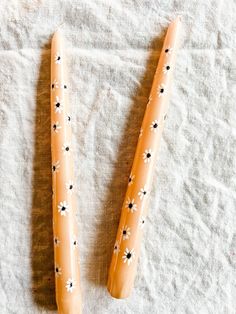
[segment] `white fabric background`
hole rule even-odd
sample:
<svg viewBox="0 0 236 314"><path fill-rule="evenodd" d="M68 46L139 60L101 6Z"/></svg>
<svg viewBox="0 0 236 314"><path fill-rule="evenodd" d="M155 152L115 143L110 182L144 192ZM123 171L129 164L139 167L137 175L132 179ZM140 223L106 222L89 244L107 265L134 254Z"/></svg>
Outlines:
<svg viewBox="0 0 236 314"><path fill-rule="evenodd" d="M50 37L60 23L64 23L62 28L66 37L70 79L70 94L73 111L73 132L75 148L78 209L78 221L80 232L81 277L83 295L84 313L98 314L115 313L206 314L236 313L236 190L236 105L236 34L236 5L234 0L177 1L113 0L76 1L56 0L21 1L7 0L0 3L0 214L0 312L22 314L55 313L52 233L49 82L50 76ZM131 297L126 300L115 300L110 297L106 290L105 284L120 213L140 127L163 40L168 24L178 13L182 16L184 27L181 47L178 56L168 118L165 126L152 194L150 208L135 287Z"/></svg>

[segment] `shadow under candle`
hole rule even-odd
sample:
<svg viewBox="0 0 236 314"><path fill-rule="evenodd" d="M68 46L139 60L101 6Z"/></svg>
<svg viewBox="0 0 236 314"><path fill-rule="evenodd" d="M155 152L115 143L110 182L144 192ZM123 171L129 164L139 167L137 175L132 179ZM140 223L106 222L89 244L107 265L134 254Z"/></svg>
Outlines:
<svg viewBox="0 0 236 314"><path fill-rule="evenodd" d="M33 168L33 190L32 201L31 224L31 247L32 295L35 303L43 309L50 310L56 310L55 294L54 263L53 240L52 215L52 191L51 160L50 107L50 44L49 42L42 48L41 60L37 84L36 97L35 128L35 136Z"/></svg>
<svg viewBox="0 0 236 314"><path fill-rule="evenodd" d="M87 279L97 285L107 285L108 273L110 264L122 207L128 183L128 179L131 169L135 152L141 126L152 84L163 42L164 42L164 33L163 36L155 39L151 42L149 47L150 53L146 65L146 69L143 76L140 81L139 87L135 90L130 107L131 108L123 131L121 142L118 149L119 152L117 158L111 178L111 184L109 187L109 191L104 200L102 206L102 213L98 220L96 239L87 264ZM100 261L95 264L94 261Z"/></svg>

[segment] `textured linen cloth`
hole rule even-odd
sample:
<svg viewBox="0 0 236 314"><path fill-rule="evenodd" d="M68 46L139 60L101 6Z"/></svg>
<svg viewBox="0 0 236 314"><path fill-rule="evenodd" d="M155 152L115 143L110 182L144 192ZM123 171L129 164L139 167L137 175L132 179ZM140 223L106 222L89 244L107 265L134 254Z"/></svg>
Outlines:
<svg viewBox="0 0 236 314"><path fill-rule="evenodd" d="M34 314L43 313L56 313L54 282L51 188L50 124L50 42L52 34L60 24L67 41L70 101L72 105L73 133L77 190L81 280L84 313L98 314L115 313L203 314L208 313L221 314L236 313L236 190L236 105L236 25L236 4L234 0L176 1L114 0L48 1L2 0L0 4L0 211L0 313ZM179 14L183 18L183 34L175 71L168 117L165 126L158 162L156 166L150 206L135 286L132 294L128 300L116 300L110 297L106 290L107 275L120 214L140 127L167 26Z"/></svg>

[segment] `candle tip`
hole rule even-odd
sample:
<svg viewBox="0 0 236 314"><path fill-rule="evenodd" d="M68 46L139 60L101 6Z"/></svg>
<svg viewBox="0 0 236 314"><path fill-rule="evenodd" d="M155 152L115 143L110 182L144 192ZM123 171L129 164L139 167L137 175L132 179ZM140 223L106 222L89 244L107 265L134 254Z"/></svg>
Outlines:
<svg viewBox="0 0 236 314"><path fill-rule="evenodd" d="M58 29L54 32L53 37L52 39L54 40L57 39L61 37L61 31L62 30Z"/></svg>
<svg viewBox="0 0 236 314"><path fill-rule="evenodd" d="M181 16L178 16L172 20L169 26L172 27L174 27L181 23L182 19Z"/></svg>
<svg viewBox="0 0 236 314"><path fill-rule="evenodd" d="M61 31L62 26L66 23L63 22L62 23L58 25L54 33L53 38L56 37L57 37L61 36L62 32Z"/></svg>

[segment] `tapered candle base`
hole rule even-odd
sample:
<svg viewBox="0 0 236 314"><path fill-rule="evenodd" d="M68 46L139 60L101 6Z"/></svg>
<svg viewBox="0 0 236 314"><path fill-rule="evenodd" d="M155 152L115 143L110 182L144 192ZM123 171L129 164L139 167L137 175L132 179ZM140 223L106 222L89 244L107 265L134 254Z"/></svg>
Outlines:
<svg viewBox="0 0 236 314"><path fill-rule="evenodd" d="M129 297L131 293L133 286L132 282L130 285L126 280L125 280L119 276L116 276L116 278L109 276L107 285L107 289L111 296L117 299L124 299Z"/></svg>
<svg viewBox="0 0 236 314"><path fill-rule="evenodd" d="M58 306L58 314L81 314L82 312L81 304L81 300L78 299L78 297L75 297L75 298L67 300L62 300L57 304Z"/></svg>

